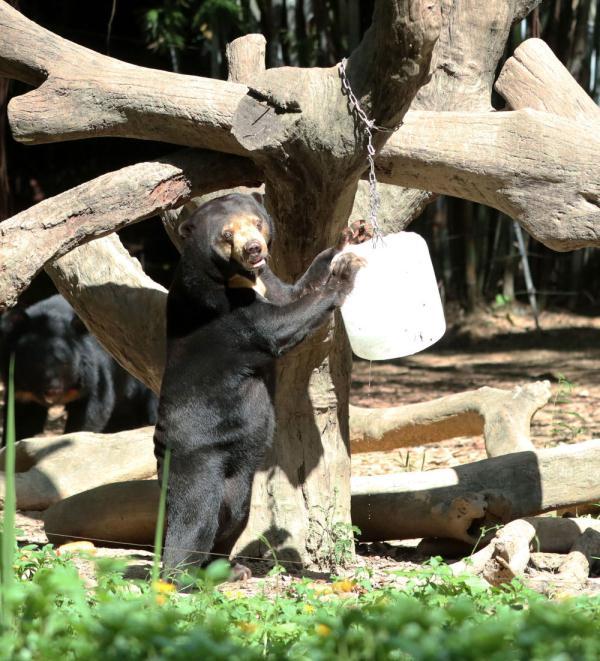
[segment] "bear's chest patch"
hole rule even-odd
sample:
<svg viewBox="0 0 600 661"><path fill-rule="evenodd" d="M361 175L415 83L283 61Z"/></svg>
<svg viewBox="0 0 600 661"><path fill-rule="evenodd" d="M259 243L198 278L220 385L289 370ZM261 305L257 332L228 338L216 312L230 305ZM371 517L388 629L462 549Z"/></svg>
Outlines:
<svg viewBox="0 0 600 661"><path fill-rule="evenodd" d="M233 288L247 288L252 289L266 299L266 287L259 277L254 281L241 275L237 274L228 280L228 287Z"/></svg>

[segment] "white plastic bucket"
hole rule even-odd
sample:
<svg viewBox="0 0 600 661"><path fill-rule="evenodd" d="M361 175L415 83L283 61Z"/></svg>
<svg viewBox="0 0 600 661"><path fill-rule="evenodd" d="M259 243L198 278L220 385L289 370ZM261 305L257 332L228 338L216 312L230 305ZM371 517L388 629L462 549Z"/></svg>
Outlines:
<svg viewBox="0 0 600 661"><path fill-rule="evenodd" d="M402 232L356 245L351 245L344 249L366 258L367 264L357 272L354 289L340 308L353 352L359 357L371 360L383 360L415 354L439 340L445 332L446 324L436 279L426 242L420 235L410 232Z"/></svg>

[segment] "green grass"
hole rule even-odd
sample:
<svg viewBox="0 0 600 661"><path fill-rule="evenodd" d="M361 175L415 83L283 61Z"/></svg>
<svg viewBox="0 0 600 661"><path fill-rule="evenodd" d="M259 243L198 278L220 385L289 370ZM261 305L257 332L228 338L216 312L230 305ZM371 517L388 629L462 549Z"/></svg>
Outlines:
<svg viewBox="0 0 600 661"><path fill-rule="evenodd" d="M8 382L7 386L8 392L7 400L6 427L5 474L5 489L0 556L1 595L0 604L0 622L3 627L9 627L12 623L12 603L10 597L14 579L13 567L14 561L14 551L16 543L15 530L16 497L15 490L15 427L14 404L14 355L11 355L9 363Z"/></svg>

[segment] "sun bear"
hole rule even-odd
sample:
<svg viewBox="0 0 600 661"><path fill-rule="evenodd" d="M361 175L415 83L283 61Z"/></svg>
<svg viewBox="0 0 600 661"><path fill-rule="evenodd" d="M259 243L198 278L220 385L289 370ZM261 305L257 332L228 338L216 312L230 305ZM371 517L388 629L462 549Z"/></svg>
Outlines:
<svg viewBox="0 0 600 661"><path fill-rule="evenodd" d="M167 522L163 561L164 573L209 562L209 552L228 556L247 521L253 478L275 433L274 399L274 361L320 327L351 290L362 259L344 252L332 262L345 243L319 253L303 276L293 286L282 282L271 271L267 263L273 232L272 220L257 196L229 194L204 203L178 228L183 240L182 256L167 298L167 357L160 396L158 419L154 439L160 479L166 447L172 449L167 492ZM234 565L234 577L243 578L251 575L246 566Z"/></svg>
<svg viewBox="0 0 600 661"><path fill-rule="evenodd" d="M17 307L0 316L0 378L5 384L5 412L8 393L6 388L9 356L15 354L15 369L14 374L16 439L27 438L43 432L50 406L64 405L67 416L65 432L86 431L110 433L152 424L156 421L157 399L153 393L118 364L102 347L77 316L69 303L61 295L55 295L23 309Z"/></svg>

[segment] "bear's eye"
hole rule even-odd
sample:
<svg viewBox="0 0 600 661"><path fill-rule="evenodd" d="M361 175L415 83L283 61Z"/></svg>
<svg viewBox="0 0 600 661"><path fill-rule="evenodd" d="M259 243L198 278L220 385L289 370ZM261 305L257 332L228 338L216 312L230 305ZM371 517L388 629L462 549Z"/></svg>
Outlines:
<svg viewBox="0 0 600 661"><path fill-rule="evenodd" d="M229 230L225 230L222 234L222 238L226 241L231 241L233 238L233 232Z"/></svg>
<svg viewBox="0 0 600 661"><path fill-rule="evenodd" d="M262 230L263 224L261 220L258 220L256 224L257 229L260 231Z"/></svg>

